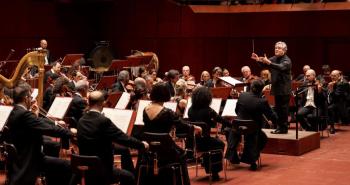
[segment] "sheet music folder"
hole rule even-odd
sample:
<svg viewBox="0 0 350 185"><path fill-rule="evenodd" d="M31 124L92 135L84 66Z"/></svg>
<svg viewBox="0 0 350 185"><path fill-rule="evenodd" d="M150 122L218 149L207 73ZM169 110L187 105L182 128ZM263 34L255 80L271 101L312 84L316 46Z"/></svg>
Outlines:
<svg viewBox="0 0 350 185"><path fill-rule="evenodd" d="M51 106L46 116L51 118L55 118L58 119L63 120L64 117L73 99L74 98L68 97L55 97L54 101Z"/></svg>
<svg viewBox="0 0 350 185"><path fill-rule="evenodd" d="M240 86L244 86L245 84L245 83L234 78L229 76L224 76L226 77L220 77L218 78L229 84L236 87Z"/></svg>
<svg viewBox="0 0 350 185"><path fill-rule="evenodd" d="M103 108L102 112L103 112L105 116L111 120L115 126L116 126L120 129L125 133L129 135L131 135L132 130L135 120L136 114L134 111L130 110L125 110L110 108Z"/></svg>
<svg viewBox="0 0 350 185"><path fill-rule="evenodd" d="M103 76L100 80L95 89L98 90L110 89L115 82L117 78L117 76L115 75L113 76Z"/></svg>
<svg viewBox="0 0 350 185"><path fill-rule="evenodd" d="M2 132L5 125L6 124L10 114L12 111L14 107L12 106L10 106L0 105L0 116L1 114L0 119L0 132Z"/></svg>
<svg viewBox="0 0 350 185"><path fill-rule="evenodd" d="M84 55L85 54L66 54L62 61L62 64L60 65L65 66L72 66L73 63L77 60L81 59Z"/></svg>
<svg viewBox="0 0 350 185"><path fill-rule="evenodd" d="M139 104L138 106L137 113L134 125L144 125L143 118L143 112L146 106L147 106L152 102L149 100L139 100ZM163 106L170 109L175 112L176 111L177 103L175 102L164 102Z"/></svg>
<svg viewBox="0 0 350 185"><path fill-rule="evenodd" d="M122 95L122 93L120 92L112 92L108 94L108 97L105 104L106 107L113 108L117 105L117 103Z"/></svg>
<svg viewBox="0 0 350 185"><path fill-rule="evenodd" d="M222 100L221 98L212 98L212 104L211 102L210 106L215 112L219 114L221 104ZM183 118L187 119L188 117L188 113L189 109L192 105L192 98L190 98L192 97L188 98L187 103L183 117Z"/></svg>
<svg viewBox="0 0 350 185"><path fill-rule="evenodd" d="M237 117L237 115L235 111L237 102L239 100L235 99L227 99L222 114L223 117Z"/></svg>

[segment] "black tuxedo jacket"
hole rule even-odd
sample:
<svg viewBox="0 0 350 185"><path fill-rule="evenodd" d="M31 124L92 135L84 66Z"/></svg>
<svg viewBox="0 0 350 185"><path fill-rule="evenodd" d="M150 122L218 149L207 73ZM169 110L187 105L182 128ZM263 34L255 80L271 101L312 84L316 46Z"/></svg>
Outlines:
<svg viewBox="0 0 350 185"><path fill-rule="evenodd" d="M125 92L125 90L121 82L119 81L118 81L112 85L112 91L115 92Z"/></svg>
<svg viewBox="0 0 350 185"><path fill-rule="evenodd" d="M85 109L87 106L87 102L80 96L76 94L74 94L73 97L72 102L69 109L67 113L67 117L74 117L75 121L77 121L78 123L79 119L83 116L83 113ZM76 125L71 125L71 126L76 128Z"/></svg>
<svg viewBox="0 0 350 185"><path fill-rule="evenodd" d="M175 91L174 87L171 82L170 79L167 83L166 81L166 85L170 92L171 97L174 97L175 95Z"/></svg>
<svg viewBox="0 0 350 185"><path fill-rule="evenodd" d="M100 158L108 177L112 178L113 162L113 147L112 143L115 142L122 145L137 149L143 149L144 147L142 142L134 138L127 135L114 125L111 120L100 113L92 111L88 111L83 115L79 121L77 126L78 134L77 133L79 151L81 155L97 156Z"/></svg>
<svg viewBox="0 0 350 185"><path fill-rule="evenodd" d="M14 144L17 150L17 158L14 162L10 167L9 172L10 184L13 185L34 184L35 180L40 174L40 166L43 161L42 147L43 141L43 135L46 135L56 137L69 138L71 135L70 131L54 125L54 123L46 119L36 117L33 113L27 110L20 106L16 105L15 106L9 117L7 124L8 130L5 134L5 140L10 143Z"/></svg>
<svg viewBox="0 0 350 185"><path fill-rule="evenodd" d="M238 99L235 111L236 111L237 115L240 119L249 119L253 120L261 127L263 126L264 122L264 120L263 115L264 115L270 120L275 123L277 119L277 115L276 114L272 109L265 98L260 97L250 92L242 92L244 93L240 94L239 99Z"/></svg>

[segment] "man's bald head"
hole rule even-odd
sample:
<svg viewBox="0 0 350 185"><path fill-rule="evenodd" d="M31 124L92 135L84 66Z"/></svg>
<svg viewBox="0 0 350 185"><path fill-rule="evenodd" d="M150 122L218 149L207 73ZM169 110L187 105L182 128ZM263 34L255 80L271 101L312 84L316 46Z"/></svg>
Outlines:
<svg viewBox="0 0 350 185"><path fill-rule="evenodd" d="M89 105L90 107L97 106L103 106L104 100L105 100L104 98L104 94L100 91L94 91L90 93L89 98Z"/></svg>

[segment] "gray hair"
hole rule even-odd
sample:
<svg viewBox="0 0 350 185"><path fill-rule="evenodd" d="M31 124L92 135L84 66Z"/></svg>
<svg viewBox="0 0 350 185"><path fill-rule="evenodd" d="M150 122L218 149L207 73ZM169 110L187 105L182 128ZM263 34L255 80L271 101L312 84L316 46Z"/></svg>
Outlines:
<svg viewBox="0 0 350 185"><path fill-rule="evenodd" d="M315 70L311 69L310 69L305 72L308 73L309 73L315 76L316 76L316 74Z"/></svg>
<svg viewBox="0 0 350 185"><path fill-rule="evenodd" d="M125 81L123 80L129 79L129 72L125 70L123 70L119 72L118 79L120 81Z"/></svg>
<svg viewBox="0 0 350 185"><path fill-rule="evenodd" d="M287 47L286 43L282 41L278 41L277 43L276 41L275 47L277 45L281 45L281 46L284 52L285 51L286 52L287 51Z"/></svg>
<svg viewBox="0 0 350 185"><path fill-rule="evenodd" d="M250 71L251 71L250 67L248 66L243 66L241 69L242 74L245 68L246 69Z"/></svg>
<svg viewBox="0 0 350 185"><path fill-rule="evenodd" d="M76 91L88 90L87 89L89 88L89 84L87 80L80 80L76 83L75 87Z"/></svg>

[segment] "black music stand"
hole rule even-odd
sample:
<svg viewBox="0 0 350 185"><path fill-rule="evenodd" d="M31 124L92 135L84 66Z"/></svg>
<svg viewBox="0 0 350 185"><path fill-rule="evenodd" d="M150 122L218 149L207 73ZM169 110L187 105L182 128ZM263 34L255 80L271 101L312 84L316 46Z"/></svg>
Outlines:
<svg viewBox="0 0 350 185"><path fill-rule="evenodd" d="M117 78L117 76L103 76L100 80L95 89L97 90L101 90L110 89L115 82Z"/></svg>

